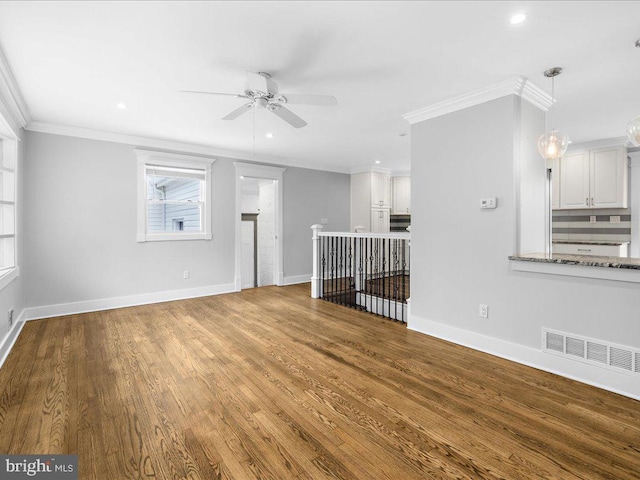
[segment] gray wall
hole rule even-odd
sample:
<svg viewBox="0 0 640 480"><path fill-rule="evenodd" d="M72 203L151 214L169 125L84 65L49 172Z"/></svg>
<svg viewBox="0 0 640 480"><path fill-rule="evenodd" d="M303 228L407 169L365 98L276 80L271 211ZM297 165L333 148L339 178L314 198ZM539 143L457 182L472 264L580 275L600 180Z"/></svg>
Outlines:
<svg viewBox="0 0 640 480"><path fill-rule="evenodd" d="M516 251L518 226L514 186L520 183L517 165L524 159L517 157L519 137L535 139L538 121L521 122L518 102L510 96L412 125L412 211L421 213L412 216L411 312L409 327L426 333L447 332L450 339L465 344L507 345L501 353L511 350L511 357L525 363L536 363L547 369L576 377L581 376L594 383L607 383L610 388L640 394L637 378L582 364L541 353L541 329L545 327L638 348L640 344L640 284L512 271L507 257ZM478 200L483 196L498 196L498 209L481 211ZM480 303L489 305L489 319L479 319L478 310ZM528 124L529 131L518 132L516 126ZM530 207L540 209L544 198L541 194L537 205ZM535 156L527 152L529 160Z"/></svg>
<svg viewBox="0 0 640 480"><path fill-rule="evenodd" d="M29 132L26 136L27 156L23 171L25 188L24 215L24 277L28 283L26 307L36 307L211 286L234 284L235 170L232 160L220 158L213 164L213 182L212 241L136 242L136 158L130 145ZM284 184L285 277L311 271L311 224L319 221L320 212L327 217L342 217L348 227L348 176L337 186L325 185L335 175L290 167L285 173ZM316 204L334 197L347 199L343 205L335 201L330 202L331 208ZM190 270L190 279L183 279L183 270Z"/></svg>
<svg viewBox="0 0 640 480"><path fill-rule="evenodd" d="M350 175L288 167L283 176L284 189L283 193L284 201L284 261L285 279L292 276L305 275L311 276L312 270L312 260L311 225L320 223L322 218L326 218L329 222L324 226L323 231L349 231L350 209Z"/></svg>

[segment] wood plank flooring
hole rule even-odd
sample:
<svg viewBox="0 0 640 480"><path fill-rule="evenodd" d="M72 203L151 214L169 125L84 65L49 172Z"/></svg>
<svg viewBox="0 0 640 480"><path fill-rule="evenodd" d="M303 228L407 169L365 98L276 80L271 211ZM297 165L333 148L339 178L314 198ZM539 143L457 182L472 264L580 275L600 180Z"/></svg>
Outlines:
<svg viewBox="0 0 640 480"><path fill-rule="evenodd" d="M412 332L399 323L309 297L309 285L267 287L225 295L28 322L0 373L0 453L78 453L81 479L432 479L640 479L640 402Z"/></svg>

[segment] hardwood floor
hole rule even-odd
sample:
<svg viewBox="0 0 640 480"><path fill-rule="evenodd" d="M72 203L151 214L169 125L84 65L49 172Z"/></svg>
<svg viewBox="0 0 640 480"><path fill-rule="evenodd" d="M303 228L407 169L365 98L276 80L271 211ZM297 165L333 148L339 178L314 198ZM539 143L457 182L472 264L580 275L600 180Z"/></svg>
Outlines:
<svg viewBox="0 0 640 480"><path fill-rule="evenodd" d="M397 323L309 297L309 285L267 287L225 295L28 322L0 372L0 453L78 453L81 479L191 478L196 479L498 479L640 479L640 402L412 332Z"/></svg>

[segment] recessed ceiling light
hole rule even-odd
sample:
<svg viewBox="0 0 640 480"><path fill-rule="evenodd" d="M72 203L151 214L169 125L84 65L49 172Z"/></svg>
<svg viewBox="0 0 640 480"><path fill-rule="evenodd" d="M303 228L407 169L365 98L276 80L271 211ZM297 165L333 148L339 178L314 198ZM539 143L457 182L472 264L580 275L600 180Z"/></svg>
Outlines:
<svg viewBox="0 0 640 480"><path fill-rule="evenodd" d="M514 14L510 19L510 23L513 25L521 24L522 23L526 20L527 16L526 14L522 13L517 13L519 14Z"/></svg>
<svg viewBox="0 0 640 480"><path fill-rule="evenodd" d="M375 160L375 164L379 164L382 162L379 160Z"/></svg>
<svg viewBox="0 0 640 480"><path fill-rule="evenodd" d="M118 107L116 108L123 110L127 108L126 104L122 103L124 102L119 102L116 106Z"/></svg>
<svg viewBox="0 0 640 480"><path fill-rule="evenodd" d="M268 138L272 138L274 137L273 133L269 132L268 134L267 132L265 136Z"/></svg>

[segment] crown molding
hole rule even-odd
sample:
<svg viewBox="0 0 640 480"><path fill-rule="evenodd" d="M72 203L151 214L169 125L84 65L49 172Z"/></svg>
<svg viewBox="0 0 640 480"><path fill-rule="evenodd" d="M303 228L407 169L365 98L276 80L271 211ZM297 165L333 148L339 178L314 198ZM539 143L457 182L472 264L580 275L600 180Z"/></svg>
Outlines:
<svg viewBox="0 0 640 480"><path fill-rule="evenodd" d="M538 87L525 77L516 76L501 82L457 96L405 114L402 117L410 124L414 124L467 108L510 95L516 95L524 99L546 112L552 104L552 97Z"/></svg>
<svg viewBox="0 0 640 480"><path fill-rule="evenodd" d="M617 137L601 139L585 142L571 143L568 148L568 152L572 152L582 150L587 150L608 147L614 147L627 146L629 145L628 138L625 136L621 137Z"/></svg>
<svg viewBox="0 0 640 480"><path fill-rule="evenodd" d="M14 122L21 128L28 124L31 120L29 112L23 97L12 73L7 60L1 48L0 50L0 100L3 104Z"/></svg>
<svg viewBox="0 0 640 480"><path fill-rule="evenodd" d="M366 166L364 167L354 167L349 170L350 175L351 174L366 173L375 172L382 173L391 174L392 170L387 168L382 167L370 166Z"/></svg>
<svg viewBox="0 0 640 480"><path fill-rule="evenodd" d="M347 168L334 166L320 168L283 157L260 155L254 155L250 152L234 151L212 147L207 145L195 144L172 140L139 136L58 124L42 122L29 122L24 129L30 131L58 135L110 142L118 143L151 149L175 151L200 155L219 157L237 160L242 160L259 163L280 165L315 170L346 174L350 173Z"/></svg>

